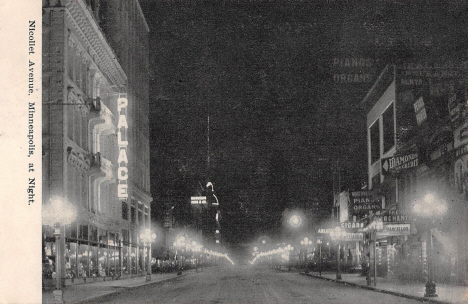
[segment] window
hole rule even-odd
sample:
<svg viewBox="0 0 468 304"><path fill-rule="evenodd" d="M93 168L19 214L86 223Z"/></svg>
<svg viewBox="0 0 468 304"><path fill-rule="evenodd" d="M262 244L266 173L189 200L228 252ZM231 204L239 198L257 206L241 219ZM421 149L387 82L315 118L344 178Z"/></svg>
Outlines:
<svg viewBox="0 0 468 304"><path fill-rule="evenodd" d="M128 207L127 203L123 201L122 204L122 219L127 220L128 220Z"/></svg>
<svg viewBox="0 0 468 304"><path fill-rule="evenodd" d="M370 150L371 158L371 163L373 163L380 159L380 151L379 130L379 120L376 120L370 128L370 144L371 152Z"/></svg>
<svg viewBox="0 0 468 304"><path fill-rule="evenodd" d="M132 206L131 209L131 220L132 224L136 224L136 208Z"/></svg>
<svg viewBox="0 0 468 304"><path fill-rule="evenodd" d="M393 147L394 147L395 143L394 128L395 124L394 123L394 104L392 103L386 110L383 114L382 116L383 124L383 145L384 145L383 149L384 153L385 153Z"/></svg>

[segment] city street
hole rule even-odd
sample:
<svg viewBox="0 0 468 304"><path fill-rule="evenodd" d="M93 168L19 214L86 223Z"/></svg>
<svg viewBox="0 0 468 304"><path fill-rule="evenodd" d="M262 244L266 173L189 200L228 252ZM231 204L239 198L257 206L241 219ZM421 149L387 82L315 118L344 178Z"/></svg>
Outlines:
<svg viewBox="0 0 468 304"><path fill-rule="evenodd" d="M198 272L192 272L178 279L140 287L88 303L270 303L395 303L422 303L417 301L349 286L315 278L300 275L295 271L282 271L271 269L265 266L246 266L215 268Z"/></svg>

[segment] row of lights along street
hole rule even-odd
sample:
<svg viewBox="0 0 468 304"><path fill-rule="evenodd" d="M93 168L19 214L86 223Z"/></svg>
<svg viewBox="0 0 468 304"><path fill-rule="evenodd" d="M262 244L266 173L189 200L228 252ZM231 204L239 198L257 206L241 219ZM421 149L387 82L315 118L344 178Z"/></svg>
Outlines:
<svg viewBox="0 0 468 304"><path fill-rule="evenodd" d="M447 211L447 205L445 200L441 199L430 193L425 195L422 199L413 201L412 212L416 218L425 219L430 219L428 231L428 244L429 248L428 252L427 275L427 281L425 285L425 297L437 297L436 289L436 285L434 281L434 248L433 243L435 220L441 218ZM254 246L253 251L254 258L250 264L261 263L266 261L272 265L277 265L286 264L290 271L292 264L292 257L295 248L290 241L276 245L276 248L270 250L258 251L258 246ZM306 273L309 273L309 262L313 262L317 257L319 264L318 270L320 277L322 274L322 261L323 257L322 252L323 236L317 237L316 242L318 248L314 248L312 239L306 236L301 238L298 242L299 249L296 248L297 254ZM367 272L367 276L368 286L373 280L373 286L377 285L376 279L377 275L376 250L377 235L383 231L385 226L380 217L374 216L367 226L358 230L370 236L371 255L373 263ZM336 260L335 264L336 272L336 280L342 280L341 265L341 243L347 240L350 234L344 229L338 226L332 229L325 229L331 241L335 244L336 252ZM301 226L304 220L302 215L297 214L293 214L288 218L287 222L292 229L297 228ZM308 259L309 247L313 257L312 261ZM330 242L326 242L326 246L330 246ZM316 249L318 250L318 255L315 254Z"/></svg>

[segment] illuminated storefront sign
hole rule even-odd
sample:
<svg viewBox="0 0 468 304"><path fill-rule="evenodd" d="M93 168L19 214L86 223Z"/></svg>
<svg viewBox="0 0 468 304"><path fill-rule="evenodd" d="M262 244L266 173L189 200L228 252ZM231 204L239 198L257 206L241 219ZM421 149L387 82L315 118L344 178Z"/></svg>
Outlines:
<svg viewBox="0 0 468 304"><path fill-rule="evenodd" d="M127 113L128 99L126 98L126 94L121 94L118 99L117 104L117 109L119 114L118 129L117 135L118 141L119 152L118 161L118 196L120 199L124 199L128 198L128 159L127 155L128 139L128 126L126 117Z"/></svg>
<svg viewBox="0 0 468 304"><path fill-rule="evenodd" d="M195 197L191 197L191 204L194 205L205 205L207 204L207 200L206 196L193 196Z"/></svg>
<svg viewBox="0 0 468 304"><path fill-rule="evenodd" d="M380 236L393 236L406 235L410 235L411 231L410 228L411 228L410 224L385 224L383 230L384 231L378 232L379 237Z"/></svg>
<svg viewBox="0 0 468 304"><path fill-rule="evenodd" d="M341 236L340 241L362 241L364 240L364 236L363 233L345 233Z"/></svg>

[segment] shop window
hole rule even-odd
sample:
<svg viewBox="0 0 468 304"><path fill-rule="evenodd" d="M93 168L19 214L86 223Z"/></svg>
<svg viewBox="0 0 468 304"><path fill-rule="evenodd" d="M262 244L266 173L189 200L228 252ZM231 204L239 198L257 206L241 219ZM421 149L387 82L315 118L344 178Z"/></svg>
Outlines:
<svg viewBox="0 0 468 304"><path fill-rule="evenodd" d="M110 246L114 246L116 245L115 238L115 233L109 232L109 234L107 244Z"/></svg>
<svg viewBox="0 0 468 304"><path fill-rule="evenodd" d="M107 230L99 229L99 243L102 244L106 244L107 246L108 240L108 234Z"/></svg>
<svg viewBox="0 0 468 304"><path fill-rule="evenodd" d="M122 230L122 237L123 243L124 245L128 245L130 242L130 235L129 230L123 229Z"/></svg>
<svg viewBox="0 0 468 304"><path fill-rule="evenodd" d="M139 268L138 270L140 273L144 271L145 270L144 259L145 258L143 248L140 247L139 250L139 255L138 264Z"/></svg>
<svg viewBox="0 0 468 304"><path fill-rule="evenodd" d="M108 274L108 248L106 247L102 247L102 245L101 244L98 250L98 276L101 277L106 277Z"/></svg>
<svg viewBox="0 0 468 304"><path fill-rule="evenodd" d="M128 206L126 202L124 200L122 203L122 219L127 220L128 220Z"/></svg>
<svg viewBox="0 0 468 304"><path fill-rule="evenodd" d="M127 274L129 274L129 261L128 257L129 253L129 246L126 245L122 247L122 273Z"/></svg>
<svg viewBox="0 0 468 304"><path fill-rule="evenodd" d="M98 242L98 228L94 226L90 225L89 228L89 240L93 242Z"/></svg>
<svg viewBox="0 0 468 304"><path fill-rule="evenodd" d="M88 271L88 245L86 244L79 244L78 264L78 277L88 277L89 272Z"/></svg>
<svg viewBox="0 0 468 304"><path fill-rule="evenodd" d="M132 206L131 209L131 220L132 224L136 224L136 219L137 215L136 212L136 208Z"/></svg>
<svg viewBox="0 0 468 304"><path fill-rule="evenodd" d="M371 152L370 150L371 158L371 163L373 163L380 159L380 150L379 129L379 120L376 120L370 128L370 146Z"/></svg>
<svg viewBox="0 0 468 304"><path fill-rule="evenodd" d="M91 246L90 244L89 249L89 272L91 277L96 277L99 275L98 260L98 248L95 246Z"/></svg>
<svg viewBox="0 0 468 304"><path fill-rule="evenodd" d="M79 239L84 240L88 240L88 226L86 225L80 225L79 228Z"/></svg>
<svg viewBox="0 0 468 304"><path fill-rule="evenodd" d="M68 278L72 279L77 277L77 243L73 242L70 242L66 244L65 260L65 264L66 278Z"/></svg>
<svg viewBox="0 0 468 304"><path fill-rule="evenodd" d="M116 264L119 259L118 258L118 250L113 248L110 248L109 250L108 269L108 275L112 277L117 275L117 269Z"/></svg>
<svg viewBox="0 0 468 304"><path fill-rule="evenodd" d="M144 224L143 219L143 215L142 211L139 210L138 213L138 221L139 227L143 227Z"/></svg>
<svg viewBox="0 0 468 304"><path fill-rule="evenodd" d="M391 104L382 115L383 129L383 137L384 153L388 152L395 145L394 126L395 126L394 119L394 105L392 102Z"/></svg>

